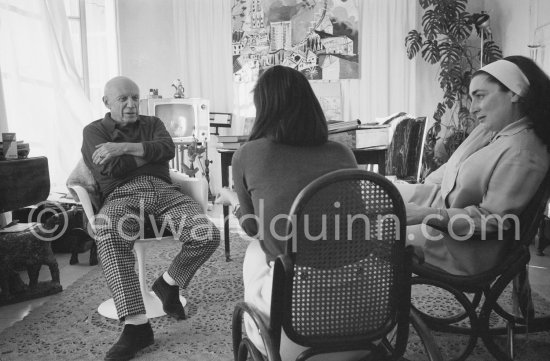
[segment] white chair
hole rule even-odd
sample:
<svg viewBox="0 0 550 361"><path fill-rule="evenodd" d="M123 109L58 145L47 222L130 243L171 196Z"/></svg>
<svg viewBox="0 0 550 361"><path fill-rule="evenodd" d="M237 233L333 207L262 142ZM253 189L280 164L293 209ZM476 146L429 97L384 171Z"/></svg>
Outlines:
<svg viewBox="0 0 550 361"><path fill-rule="evenodd" d="M151 242L157 240L156 238L148 238L135 241L134 246L138 267L138 273L140 288L145 306L147 318L153 318L165 315L160 299L155 295L153 291L148 291L145 276L145 262L146 250ZM208 182L203 178L191 178L171 170L170 175L173 183L179 186L181 192L191 197L200 204L204 212L206 212L208 203ZM81 204L89 222L89 233L95 236L94 220L95 216L90 195L86 189L82 186L73 184L68 186L77 196ZM118 319L117 313L113 298L111 298L101 303L97 310L102 316L113 319ZM183 306L187 305L184 296L179 296Z"/></svg>

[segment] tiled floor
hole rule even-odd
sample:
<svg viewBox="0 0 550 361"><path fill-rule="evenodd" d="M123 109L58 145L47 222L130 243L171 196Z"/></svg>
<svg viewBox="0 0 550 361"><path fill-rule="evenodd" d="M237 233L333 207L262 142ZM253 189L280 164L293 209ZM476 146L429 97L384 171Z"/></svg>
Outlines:
<svg viewBox="0 0 550 361"><path fill-rule="evenodd" d="M530 266L530 278L533 289L550 301L550 247L546 249L546 256L537 256L532 248L532 256ZM10 305L0 307L0 332L14 323L21 320L34 310L41 306L47 301L49 297L42 298ZM59 266L61 283L64 289L84 275L92 269L88 264L88 254L79 254L80 264L74 265L69 265L70 254L56 254ZM208 214L213 221L217 226L221 226L223 219L221 212L221 206L216 205L210 207ZM40 276L40 280L46 280L50 279L50 275L46 267L43 267ZM239 227L237 221L232 216L230 226L233 228ZM22 273L22 278L26 277L26 274Z"/></svg>

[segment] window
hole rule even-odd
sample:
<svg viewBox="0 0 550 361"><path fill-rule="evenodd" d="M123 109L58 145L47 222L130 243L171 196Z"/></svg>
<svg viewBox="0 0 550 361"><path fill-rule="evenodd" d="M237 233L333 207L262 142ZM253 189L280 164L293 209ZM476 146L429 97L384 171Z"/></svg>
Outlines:
<svg viewBox="0 0 550 361"><path fill-rule="evenodd" d="M15 132L18 140L28 142L30 146L30 157L47 156L49 165L51 189L64 188L67 176L81 157L82 129L92 121L103 116L106 111L101 100L104 82L118 73L114 4L115 0L72 0L68 1L50 0L0 0L0 64L1 88L0 114L1 119L0 126L2 132Z"/></svg>
<svg viewBox="0 0 550 361"><path fill-rule="evenodd" d="M115 23L115 9L114 0L64 0L75 61L81 84L88 97L92 103L95 117L100 117L104 115L105 109L101 100L103 95L103 86L108 79L118 74L118 66Z"/></svg>

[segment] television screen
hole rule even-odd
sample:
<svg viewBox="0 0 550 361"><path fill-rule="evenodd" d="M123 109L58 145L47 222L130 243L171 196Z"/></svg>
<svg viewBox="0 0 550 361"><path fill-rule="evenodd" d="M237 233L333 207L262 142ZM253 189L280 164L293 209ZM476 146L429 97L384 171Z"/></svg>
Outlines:
<svg viewBox="0 0 550 361"><path fill-rule="evenodd" d="M140 99L140 113L155 116L161 119L175 143L191 143L196 140L200 142L208 142L210 133L209 104L208 100L200 98L179 98L175 99L167 98Z"/></svg>
<svg viewBox="0 0 550 361"><path fill-rule="evenodd" d="M177 141L179 140L184 141L192 139L195 129L195 116L194 107L192 104L170 103L160 103L155 105L155 116L161 119L165 125L170 135Z"/></svg>

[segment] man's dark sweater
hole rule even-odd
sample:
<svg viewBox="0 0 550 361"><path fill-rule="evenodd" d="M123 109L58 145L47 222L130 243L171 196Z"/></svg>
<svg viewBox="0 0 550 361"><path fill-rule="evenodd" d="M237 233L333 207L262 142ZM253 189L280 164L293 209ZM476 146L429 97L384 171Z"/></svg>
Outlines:
<svg viewBox="0 0 550 361"><path fill-rule="evenodd" d="M119 128L108 112L103 119L99 119L87 125L83 131L83 141L82 152L84 160L99 185L103 200L117 187L140 175L153 175L171 184L168 162L175 156L175 145L161 120L157 117L145 116L140 115L136 122ZM144 152L143 159L147 161L145 165L138 167L135 157L131 155L124 155L110 159L103 164L93 164L92 155L96 149L96 145L109 142L118 143L143 143Z"/></svg>

